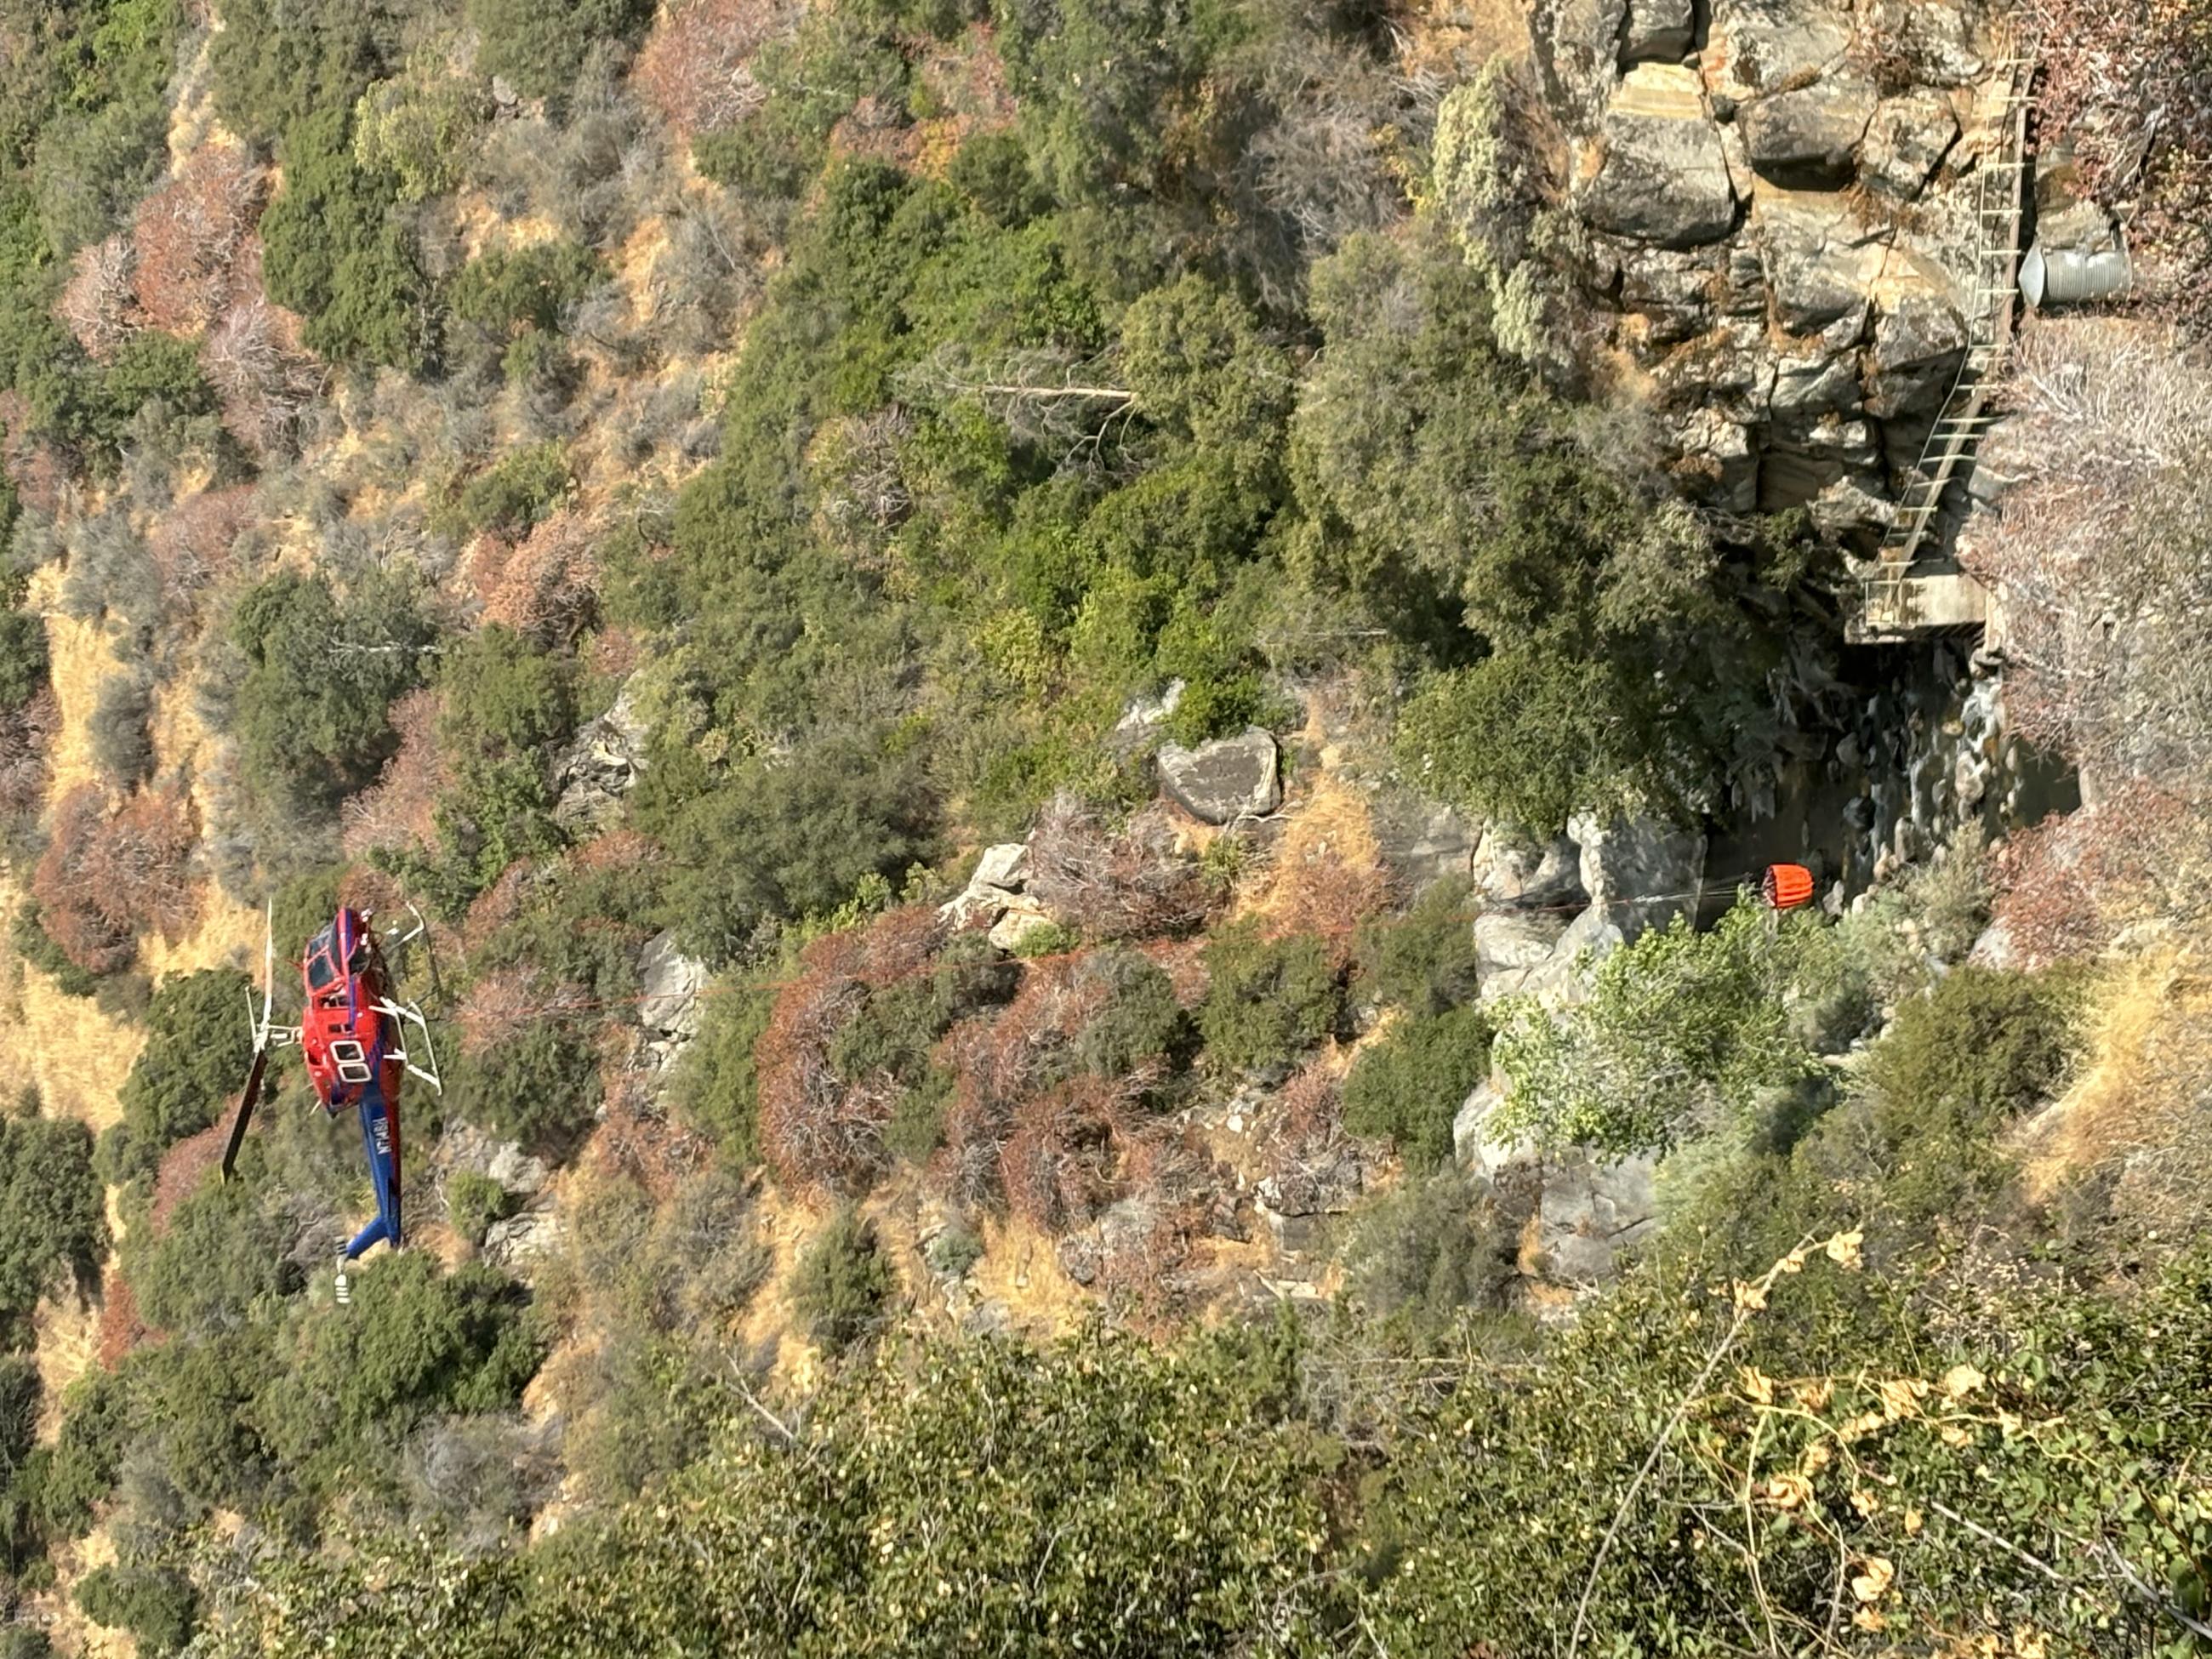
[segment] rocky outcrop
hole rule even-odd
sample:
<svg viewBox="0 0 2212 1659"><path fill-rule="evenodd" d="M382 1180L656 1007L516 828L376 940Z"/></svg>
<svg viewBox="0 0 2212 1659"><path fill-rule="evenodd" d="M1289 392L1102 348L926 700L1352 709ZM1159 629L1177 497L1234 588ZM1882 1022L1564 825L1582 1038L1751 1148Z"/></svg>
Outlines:
<svg viewBox="0 0 2212 1659"><path fill-rule="evenodd" d="M704 963L681 954L674 929L654 935L641 950L638 967L640 984L639 1019L646 1030L683 1039L696 1034L702 1014L700 999L709 975Z"/></svg>
<svg viewBox="0 0 2212 1659"><path fill-rule="evenodd" d="M1415 896L1439 881L1469 875L1478 848L1485 838L1481 826L1455 809L1402 791L1384 791L1376 796L1371 811L1380 856L1407 894Z"/></svg>
<svg viewBox="0 0 2212 1659"><path fill-rule="evenodd" d="M627 684L606 713L585 725L555 762L553 780L556 798L553 816L557 823L572 833L603 830L621 810L622 800L645 768L649 726L635 708L632 688Z"/></svg>
<svg viewBox="0 0 2212 1659"><path fill-rule="evenodd" d="M1280 803L1279 756L1274 738L1263 729L1253 726L1237 738L1213 740L1190 750L1172 743L1163 744L1157 758L1162 785L1171 798L1201 822L1219 825L1272 813Z"/></svg>
<svg viewBox="0 0 2212 1659"><path fill-rule="evenodd" d="M1439 113L1438 155L1512 154L1540 175L1548 155L1560 172L1522 191L1518 216L1461 181L1440 196L1480 267L1546 299L1547 325L1507 341L1541 369L1599 381L1632 377L1662 422L1677 488L1698 501L1733 514L1808 507L1821 529L1868 549L1890 521L1902 468L1912 463L1961 361L1977 308L1978 172L2003 156L2011 138L1979 13L1962 0L1726 0L1692 9L1660 0L1540 0L1533 10L1539 112L1516 131L1510 102L1488 87L1455 90ZM1544 133L1564 127L1568 143L1547 146Z"/></svg>
<svg viewBox="0 0 2212 1659"><path fill-rule="evenodd" d="M1035 931L1050 925L1052 919L1042 903L1024 890L1029 870L1029 850L1026 843L1004 843L985 848L963 893L939 908L939 915L956 928L983 928L994 946L1010 951L1019 949Z"/></svg>

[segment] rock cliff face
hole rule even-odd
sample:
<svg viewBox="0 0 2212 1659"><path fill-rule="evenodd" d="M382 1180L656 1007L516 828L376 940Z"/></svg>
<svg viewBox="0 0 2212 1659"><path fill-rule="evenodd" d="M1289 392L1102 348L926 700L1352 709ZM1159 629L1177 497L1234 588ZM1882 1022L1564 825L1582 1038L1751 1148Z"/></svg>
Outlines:
<svg viewBox="0 0 2212 1659"><path fill-rule="evenodd" d="M1553 373L1613 385L1655 411L1685 494L1729 513L1808 507L1825 530L1865 540L1888 521L1894 471L1912 463L1962 359L1975 307L1976 172L2004 153L2003 80L1987 19L1962 0L1539 0L1532 18L1533 60L1516 97L1471 84L1448 98L1438 125L1437 195L1478 258L1495 272L1504 336Z"/></svg>

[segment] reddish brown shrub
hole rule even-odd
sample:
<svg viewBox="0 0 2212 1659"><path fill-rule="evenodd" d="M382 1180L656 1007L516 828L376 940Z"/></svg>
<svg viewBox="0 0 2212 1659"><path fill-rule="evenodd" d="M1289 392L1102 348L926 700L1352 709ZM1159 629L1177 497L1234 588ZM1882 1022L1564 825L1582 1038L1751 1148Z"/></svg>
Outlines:
<svg viewBox="0 0 2212 1659"><path fill-rule="evenodd" d="M147 534L148 549L161 580L165 597L181 608L189 608L193 599L231 569L234 539L252 515L252 486L238 485L204 492L186 498L155 520Z"/></svg>
<svg viewBox="0 0 2212 1659"><path fill-rule="evenodd" d="M0 713L0 812L16 814L34 812L42 804L48 776L47 750L61 724L58 701L51 686L44 687L19 709Z"/></svg>
<svg viewBox="0 0 2212 1659"><path fill-rule="evenodd" d="M0 460L23 504L50 515L59 512L68 498L71 475L68 461L54 446L33 434L29 407L19 392L0 391L0 428L4 428L4 436L0 436Z"/></svg>
<svg viewBox="0 0 2212 1659"><path fill-rule="evenodd" d="M325 372L301 342L299 319L253 292L228 305L209 330L201 347L201 363L221 400L224 423L240 441L264 454L281 453L296 442L299 420L321 393Z"/></svg>
<svg viewBox="0 0 2212 1659"><path fill-rule="evenodd" d="M248 248L249 237L258 220L265 192L266 173L242 151L210 144L194 152L172 177L141 203L133 224L137 258L131 289L147 322L175 333L193 334L206 329L231 303L258 286L258 255Z"/></svg>
<svg viewBox="0 0 2212 1659"><path fill-rule="evenodd" d="M79 249L72 260L72 274L56 302L55 314L95 361L105 361L143 320L137 310L133 292L134 252L129 240L119 234Z"/></svg>
<svg viewBox="0 0 2212 1659"><path fill-rule="evenodd" d="M148 1337L149 1330L139 1316L134 1291L121 1273L109 1273L102 1288L103 1303L96 1341L95 1359L104 1370L113 1371L125 1356Z"/></svg>
<svg viewBox="0 0 2212 1659"><path fill-rule="evenodd" d="M672 0L639 52L631 82L681 137L688 138L731 125L763 102L766 94L746 68L747 60L766 42L795 26L800 9L782 0Z"/></svg>
<svg viewBox="0 0 2212 1659"><path fill-rule="evenodd" d="M781 989L757 1053L758 1117L763 1155L780 1182L790 1187L858 1191L886 1166L884 1132L901 1092L901 1085L887 1075L850 1085L838 1075L830 1060L830 1046L839 1031L866 1006L870 994L928 968L951 932L928 907L911 906L888 913L868 925L817 939L801 954L801 972Z"/></svg>
<svg viewBox="0 0 2212 1659"><path fill-rule="evenodd" d="M938 1183L961 1204L976 1204L996 1195L1002 1187L1001 1156L1022 1106L1045 1095L1066 1073L1068 1047L1103 1000L1103 987L1097 980L1080 974L1076 959L1062 957L1029 963L1018 994L992 1018L965 1023L950 1033L939 1052L957 1082L944 1119L944 1145L932 1168Z"/></svg>
<svg viewBox="0 0 2212 1659"><path fill-rule="evenodd" d="M1056 921L1096 939L1139 939L1189 930L1204 920L1211 906L1206 885L1194 863L1175 852L1172 830L1160 809L1149 807L1116 831L1072 794L1062 793L1048 805L1030 837L1030 866L1027 890L1040 901Z"/></svg>
<svg viewBox="0 0 2212 1659"><path fill-rule="evenodd" d="M487 973L472 983L464 996L455 1018L463 1053L473 1059L513 1042L529 1029L547 1021L580 1018L591 1010L586 989L574 981L552 979L532 963Z"/></svg>
<svg viewBox="0 0 2212 1659"><path fill-rule="evenodd" d="M199 900L190 877L190 857L198 836L198 814L188 797L143 790L112 817L105 816L105 799L99 790L88 785L71 792L57 807L49 845L33 875L33 888L47 933L72 961L90 972L112 972L130 961L137 933L153 930L173 940L182 936L197 917Z"/></svg>
<svg viewBox="0 0 2212 1659"><path fill-rule="evenodd" d="M2212 870L2212 831L2207 831L2202 806L2147 784L2135 783L2105 800L2014 835L1996 854L1994 919L2024 967L2100 954L2130 925L2197 910Z"/></svg>
<svg viewBox="0 0 2212 1659"><path fill-rule="evenodd" d="M176 1209L201 1186L209 1176L218 1170L229 1132L228 1109L210 1127L172 1146L162 1158L157 1170L149 1224L156 1237L164 1232Z"/></svg>
<svg viewBox="0 0 2212 1659"><path fill-rule="evenodd" d="M593 544L599 532L580 515L563 509L536 526L518 546L489 536L479 540L474 557L474 571L487 622L501 623L550 646L569 643L589 623L596 605L600 570Z"/></svg>
<svg viewBox="0 0 2212 1659"><path fill-rule="evenodd" d="M400 744L374 786L345 801L340 810L343 848L349 855L362 859L375 849L432 850L437 841L436 805L452 781L451 769L441 751L436 733L442 701L434 689L424 688L406 694L392 706L391 719Z"/></svg>
<svg viewBox="0 0 2212 1659"><path fill-rule="evenodd" d="M1089 1222L1120 1194L1115 1173L1119 1128L1128 1105L1127 1091L1121 1083L1086 1076L1018 1103L1000 1157L1000 1179L1008 1212L1051 1235Z"/></svg>

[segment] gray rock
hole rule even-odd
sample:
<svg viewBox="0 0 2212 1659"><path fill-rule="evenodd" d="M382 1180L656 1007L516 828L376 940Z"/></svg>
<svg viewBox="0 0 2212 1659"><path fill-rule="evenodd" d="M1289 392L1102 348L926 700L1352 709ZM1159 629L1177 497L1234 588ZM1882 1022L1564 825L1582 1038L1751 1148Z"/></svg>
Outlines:
<svg viewBox="0 0 2212 1659"><path fill-rule="evenodd" d="M1594 120L1607 101L1617 78L1620 46L1627 17L1628 0L1546 0L1537 10L1533 38L1552 100L1577 126Z"/></svg>
<svg viewBox="0 0 2212 1659"><path fill-rule="evenodd" d="M709 975L705 964L680 954L673 929L654 935L642 949L639 963L640 988L639 1016L641 1024L648 1029L688 1036L696 1032L702 1012L699 999Z"/></svg>
<svg viewBox="0 0 2212 1659"><path fill-rule="evenodd" d="M1826 76L1812 84L1770 93L1742 106L1738 118L1752 166L1765 177L1796 185L1814 182L1831 185L1847 182L1854 170L1856 153L1877 106L1878 94L1871 81L1856 75L1842 73Z"/></svg>
<svg viewBox="0 0 2212 1659"><path fill-rule="evenodd" d="M1119 732L1141 732L1159 726L1176 712L1186 688L1186 682L1177 678L1170 683L1158 697L1141 696L1132 699L1115 729Z"/></svg>
<svg viewBox="0 0 2212 1659"><path fill-rule="evenodd" d="M1008 952L1018 951L1033 933L1054 925L1041 902L1024 896L1009 895L1000 915L988 929L988 941L996 948Z"/></svg>
<svg viewBox="0 0 2212 1659"><path fill-rule="evenodd" d="M584 726L554 763L554 784L557 795L553 815L556 823L569 830L604 828L620 810L622 799L645 769L649 730L635 709L631 684L625 684L611 708Z"/></svg>
<svg viewBox="0 0 2212 1659"><path fill-rule="evenodd" d="M1703 408L1692 411L1677 426L1675 435L1678 459L1670 471L1686 495L1718 511L1747 514L1757 507L1759 459L1747 422L1733 418L1718 409Z"/></svg>
<svg viewBox="0 0 2212 1659"><path fill-rule="evenodd" d="M1717 302L1726 294L1726 250L1716 247L1676 250L1630 244L1620 262L1620 303L1624 310L1646 319L1644 344L1676 344L1709 333L1717 322Z"/></svg>
<svg viewBox="0 0 2212 1659"><path fill-rule="evenodd" d="M1539 1267L1546 1278L1573 1285L1592 1285L1607 1282L1617 1274L1620 1253L1656 1230L1656 1159L1647 1157L1610 1160L1576 1148L1547 1160L1537 1212L1536 1241Z"/></svg>
<svg viewBox="0 0 2212 1659"><path fill-rule="evenodd" d="M1355 1151L1341 1147L1312 1163L1264 1177L1255 1188L1255 1201L1270 1219L1343 1213L1352 1208L1364 1188L1365 1167Z"/></svg>
<svg viewBox="0 0 2212 1659"><path fill-rule="evenodd" d="M1869 293L1883 265L1884 252L1878 234L1855 220L1847 204L1831 193L1761 189L1754 198L1752 222L1778 325L1792 334L1811 334L1848 325L1838 331L1853 339L1862 331L1869 309Z"/></svg>
<svg viewBox="0 0 2212 1659"><path fill-rule="evenodd" d="M533 1207L489 1226L480 1254L488 1262L513 1270L548 1256L559 1248L565 1232L559 1215L550 1207Z"/></svg>
<svg viewBox="0 0 2212 1659"><path fill-rule="evenodd" d="M1486 1079L1471 1091L1455 1116L1453 1125L1455 1155L1462 1164L1486 1176L1494 1176L1513 1156L1513 1146L1494 1132L1494 1117L1505 1103L1505 1094L1495 1075Z"/></svg>
<svg viewBox="0 0 2212 1659"><path fill-rule="evenodd" d="M1625 64L1650 60L1679 62L1690 49L1693 40L1693 7L1691 0L1630 0L1629 13L1621 39L1620 53Z"/></svg>
<svg viewBox="0 0 2212 1659"><path fill-rule="evenodd" d="M1028 873L1028 849L1025 843L1003 843L985 848L963 891L939 908L939 916L955 928L994 926L1013 902Z"/></svg>
<svg viewBox="0 0 2212 1659"><path fill-rule="evenodd" d="M1956 307L1937 295L1913 289L1885 308L1875 323L1867 404L1869 413L1887 421L1912 410L1932 410L1940 404L1955 378L1968 343L1966 325Z"/></svg>
<svg viewBox="0 0 2212 1659"><path fill-rule="evenodd" d="M1863 38L1888 46L1906 61L1915 81L1936 88L1956 88L1980 80L1990 72L1990 61L1976 44L1973 21L1958 0L1864 0L1859 16L1859 28Z"/></svg>
<svg viewBox="0 0 2212 1659"><path fill-rule="evenodd" d="M1556 907L1581 902L1588 897L1583 887L1579 850L1571 840L1563 836L1540 844L1503 825L1486 829L1474 853L1472 869L1477 894L1492 904Z"/></svg>
<svg viewBox="0 0 2212 1659"><path fill-rule="evenodd" d="M1817 353L1812 356L1784 357L1778 361L1770 401L1770 417L1778 424L1795 426L1808 423L1827 413L1856 413L1862 401L1856 361L1851 354Z"/></svg>
<svg viewBox="0 0 2212 1659"><path fill-rule="evenodd" d="M1468 875L1482 829L1457 810L1403 791L1385 791L1376 798L1372 811L1380 856L1407 891L1416 896L1439 881Z"/></svg>
<svg viewBox="0 0 2212 1659"><path fill-rule="evenodd" d="M1495 975L1523 973L1549 962L1569 928L1569 917L1547 910L1491 910L1476 917L1472 927L1476 950L1478 983L1484 984Z"/></svg>
<svg viewBox="0 0 2212 1659"><path fill-rule="evenodd" d="M543 1190L550 1178L550 1169L544 1159L525 1152L519 1143L509 1141L498 1146L483 1171L511 1195L533 1197Z"/></svg>
<svg viewBox="0 0 2212 1659"><path fill-rule="evenodd" d="M1917 200L1960 136L1959 122L1949 99L1940 91L1923 87L1880 102L1869 121L1859 150L1861 176L1871 189L1899 204Z"/></svg>
<svg viewBox="0 0 2212 1659"><path fill-rule="evenodd" d="M1705 56L1713 92L1741 100L1812 78L1840 64L1855 33L1848 8L1826 0L1713 0Z"/></svg>
<svg viewBox="0 0 2212 1659"><path fill-rule="evenodd" d="M1706 842L1702 831L1680 829L1645 818L1617 816L1605 821L1584 813L1570 822L1569 833L1579 847L1582 883L1591 899L1590 913L1601 916L1631 941L1647 927L1666 925L1679 915L1694 914L1702 890Z"/></svg>
<svg viewBox="0 0 2212 1659"><path fill-rule="evenodd" d="M1163 744L1157 758L1161 781L1170 796L1200 821L1218 824L1272 813L1281 801L1278 747L1271 733L1253 726L1237 738L1214 740L1191 750L1172 744Z"/></svg>
<svg viewBox="0 0 2212 1659"><path fill-rule="evenodd" d="M1990 923L1977 939L1969 953L1968 961L1977 966L1997 969L2012 969L2020 964L2020 952L2007 923L2001 920Z"/></svg>
<svg viewBox="0 0 2212 1659"><path fill-rule="evenodd" d="M1696 75L1680 68L1645 63L1629 71L1605 109L1597 140L1581 146L1577 163L1577 204L1583 218L1600 231L1667 247L1686 248L1721 240L1735 228L1737 204L1717 128L1706 110Z"/></svg>

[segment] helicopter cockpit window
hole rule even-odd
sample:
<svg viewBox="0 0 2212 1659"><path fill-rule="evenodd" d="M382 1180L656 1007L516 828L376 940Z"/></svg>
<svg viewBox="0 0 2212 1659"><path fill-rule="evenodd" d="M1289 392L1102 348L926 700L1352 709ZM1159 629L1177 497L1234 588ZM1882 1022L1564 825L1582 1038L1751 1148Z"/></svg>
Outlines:
<svg viewBox="0 0 2212 1659"><path fill-rule="evenodd" d="M320 992L334 983L337 976L329 953L325 951L317 951L309 957L307 966L308 984L312 991Z"/></svg>

